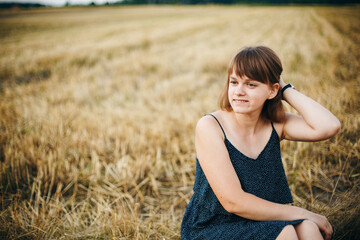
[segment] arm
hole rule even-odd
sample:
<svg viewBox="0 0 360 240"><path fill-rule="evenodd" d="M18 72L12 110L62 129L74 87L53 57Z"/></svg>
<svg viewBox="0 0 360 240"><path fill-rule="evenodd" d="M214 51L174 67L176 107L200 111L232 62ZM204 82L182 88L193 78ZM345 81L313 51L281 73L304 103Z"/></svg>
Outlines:
<svg viewBox="0 0 360 240"><path fill-rule="evenodd" d="M274 203L260 198L252 194L244 192L242 188L238 177L232 164L225 145L223 135L215 119L209 116L204 116L198 123L196 127L196 152L202 169L210 185L218 200L227 211L245 218L259 221L276 220L287 220L308 219L313 221L318 224L319 228L326 232L330 237L332 231L331 226L328 222L325 217L295 206Z"/></svg>
<svg viewBox="0 0 360 240"><path fill-rule="evenodd" d="M288 140L307 141L318 141L327 139L333 136L339 132L341 126L339 120L328 110L312 99L302 94L294 89L288 88L283 93L284 100L292 106L301 116L295 114L287 113L283 126L282 137ZM282 89L286 85L281 77L280 80L280 88Z"/></svg>

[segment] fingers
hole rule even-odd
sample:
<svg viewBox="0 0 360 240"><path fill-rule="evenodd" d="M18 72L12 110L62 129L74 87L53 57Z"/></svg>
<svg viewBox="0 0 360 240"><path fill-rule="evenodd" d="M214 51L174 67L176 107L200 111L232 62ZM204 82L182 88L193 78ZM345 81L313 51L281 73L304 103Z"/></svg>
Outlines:
<svg viewBox="0 0 360 240"><path fill-rule="evenodd" d="M325 221L325 227L324 231L325 235L325 240L330 240L333 233L333 229L330 223L326 217L324 215Z"/></svg>
<svg viewBox="0 0 360 240"><path fill-rule="evenodd" d="M325 216L318 214L314 213L311 218L310 220L314 221L315 225L316 223L318 227L322 232L322 234L325 240L330 240L333 233L333 229L331 225L326 216Z"/></svg>
<svg viewBox="0 0 360 240"><path fill-rule="evenodd" d="M328 230L322 230L322 235L324 239L325 240L330 240L332 235L332 232L327 229Z"/></svg>
<svg viewBox="0 0 360 240"><path fill-rule="evenodd" d="M333 230L331 225L327 218L324 216L319 214L315 214L317 215L317 220L319 221L316 221L319 228L323 233L323 236L325 240L330 240L331 237L333 233Z"/></svg>
<svg viewBox="0 0 360 240"><path fill-rule="evenodd" d="M282 76L280 74L280 77L279 82L282 87L284 84L284 82Z"/></svg>
<svg viewBox="0 0 360 240"><path fill-rule="evenodd" d="M328 226L329 224L328 229L328 234L325 236L327 236L327 240L330 240L333 233L333 229L330 223L328 221Z"/></svg>
<svg viewBox="0 0 360 240"><path fill-rule="evenodd" d="M326 234L326 238L324 239L329 240L330 240L332 235L333 234L330 233Z"/></svg>

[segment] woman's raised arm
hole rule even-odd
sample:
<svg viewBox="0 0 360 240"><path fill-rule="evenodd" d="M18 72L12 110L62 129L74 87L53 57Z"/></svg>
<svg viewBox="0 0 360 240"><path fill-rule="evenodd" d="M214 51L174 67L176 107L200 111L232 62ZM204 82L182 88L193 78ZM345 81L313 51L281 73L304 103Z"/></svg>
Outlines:
<svg viewBox="0 0 360 240"><path fill-rule="evenodd" d="M341 125L338 119L328 110L317 102L294 89L288 87L283 93L284 100L292 106L300 115L288 113L286 113L286 117L284 122L282 134L281 133L282 138L289 140L304 141L318 141L327 139L335 135L339 132ZM280 84L281 90L286 85L281 77L280 80Z"/></svg>

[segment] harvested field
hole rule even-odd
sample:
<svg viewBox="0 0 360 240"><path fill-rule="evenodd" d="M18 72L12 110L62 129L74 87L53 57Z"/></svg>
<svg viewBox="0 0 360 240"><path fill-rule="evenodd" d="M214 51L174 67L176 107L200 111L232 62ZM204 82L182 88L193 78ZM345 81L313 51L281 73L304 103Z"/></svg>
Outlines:
<svg viewBox="0 0 360 240"><path fill-rule="evenodd" d="M229 60L242 46L265 44L278 53L283 63L285 81L293 83L298 90L313 98L328 108L338 117L342 124L340 133L327 141L314 143L282 142L282 157L295 204L327 216L335 228L334 239L360 239L360 147L360 76L360 7L271 7L227 6L139 6L135 7L54 8L0 11L0 179L1 183L0 236L6 239L180 239L180 224L187 204L191 197L195 171L194 127L201 116L217 109L218 97L226 79L226 70Z"/></svg>

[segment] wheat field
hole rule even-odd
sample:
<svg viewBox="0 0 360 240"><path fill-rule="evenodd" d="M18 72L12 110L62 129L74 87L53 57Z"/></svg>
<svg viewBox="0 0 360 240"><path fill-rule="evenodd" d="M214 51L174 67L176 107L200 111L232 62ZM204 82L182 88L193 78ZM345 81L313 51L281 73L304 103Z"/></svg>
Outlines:
<svg viewBox="0 0 360 240"><path fill-rule="evenodd" d="M326 215L335 229L334 239L360 239L360 166L359 161L360 95L360 6L336 7L188 6L125 6L121 7L18 9L0 11L0 172L1 187L0 239L180 239L180 225L186 207L191 197L195 171L194 127L201 116L218 109L218 98L225 82L227 65L231 57L243 46L266 45L275 50L283 61L284 81L293 83L299 91L313 98L332 111L343 124L340 133L327 141L312 143L282 141L281 145L284 164L295 205Z"/></svg>

